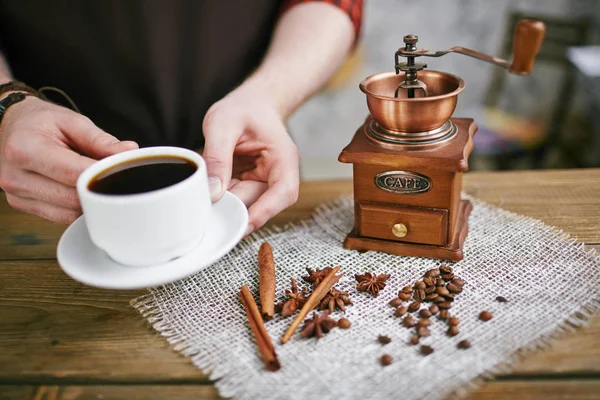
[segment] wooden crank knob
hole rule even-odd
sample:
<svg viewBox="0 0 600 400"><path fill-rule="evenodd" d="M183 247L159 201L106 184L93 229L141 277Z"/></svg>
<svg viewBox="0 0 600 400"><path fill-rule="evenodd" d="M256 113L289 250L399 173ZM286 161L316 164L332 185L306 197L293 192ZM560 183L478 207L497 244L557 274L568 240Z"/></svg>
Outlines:
<svg viewBox="0 0 600 400"><path fill-rule="evenodd" d="M515 28L513 43L513 60L508 72L519 75L527 75L533 70L535 58L539 52L545 33L546 27L542 21L529 19L524 19L519 21Z"/></svg>

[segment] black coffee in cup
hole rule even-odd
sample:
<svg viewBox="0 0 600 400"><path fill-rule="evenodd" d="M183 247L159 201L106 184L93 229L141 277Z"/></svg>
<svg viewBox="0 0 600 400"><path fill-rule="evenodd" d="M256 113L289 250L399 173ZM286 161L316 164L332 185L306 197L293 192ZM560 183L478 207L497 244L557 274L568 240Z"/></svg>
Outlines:
<svg viewBox="0 0 600 400"><path fill-rule="evenodd" d="M194 174L198 168L194 162L185 158L170 156L151 156L130 161L116 165L100 173L89 182L88 189L93 192L108 195L129 195L149 192L157 190L179 183Z"/></svg>

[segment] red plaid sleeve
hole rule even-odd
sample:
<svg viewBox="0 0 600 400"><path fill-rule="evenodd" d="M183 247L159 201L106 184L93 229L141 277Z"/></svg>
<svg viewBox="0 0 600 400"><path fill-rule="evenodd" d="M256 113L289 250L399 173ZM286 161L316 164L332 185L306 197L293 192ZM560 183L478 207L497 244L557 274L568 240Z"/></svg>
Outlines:
<svg viewBox="0 0 600 400"><path fill-rule="evenodd" d="M309 2L318 1L329 3L338 7L348 15L352 22L356 33L357 38L361 29L363 9L363 0L282 0L282 13L298 4Z"/></svg>

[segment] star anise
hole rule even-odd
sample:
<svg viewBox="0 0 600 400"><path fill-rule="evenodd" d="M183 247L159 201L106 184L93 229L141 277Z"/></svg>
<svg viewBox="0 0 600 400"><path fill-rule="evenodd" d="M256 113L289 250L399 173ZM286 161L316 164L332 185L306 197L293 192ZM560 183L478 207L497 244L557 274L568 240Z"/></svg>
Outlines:
<svg viewBox="0 0 600 400"><path fill-rule="evenodd" d="M367 272L363 274L356 274L354 278L358 281L357 290L363 292L370 292L373 296L378 296L379 292L386 286L385 281L391 276L388 274L383 274L377 275Z"/></svg>
<svg viewBox="0 0 600 400"><path fill-rule="evenodd" d="M351 305L353 304L347 292L340 291L336 289L332 288L324 297L320 303L319 309L322 310L328 309L329 313L333 313L336 307L345 313L345 305Z"/></svg>
<svg viewBox="0 0 600 400"><path fill-rule="evenodd" d="M326 268L313 270L310 268L306 268L309 275L307 276L303 276L302 278L304 281L312 284L315 289L320 283L328 274L332 269L331 267L324 267Z"/></svg>
<svg viewBox="0 0 600 400"><path fill-rule="evenodd" d="M336 326L337 322L329 317L329 313L326 311L320 315L316 312L313 313L313 317L305 322L303 327L301 333L303 337L307 338L315 336L319 339L321 338Z"/></svg>
<svg viewBox="0 0 600 400"><path fill-rule="evenodd" d="M292 277L291 280L291 290L286 289L285 293L288 298L285 302L278 304L277 308L279 313L283 316L291 316L295 311L303 306L307 299L306 295L308 290L304 289L303 288L300 292L295 281Z"/></svg>

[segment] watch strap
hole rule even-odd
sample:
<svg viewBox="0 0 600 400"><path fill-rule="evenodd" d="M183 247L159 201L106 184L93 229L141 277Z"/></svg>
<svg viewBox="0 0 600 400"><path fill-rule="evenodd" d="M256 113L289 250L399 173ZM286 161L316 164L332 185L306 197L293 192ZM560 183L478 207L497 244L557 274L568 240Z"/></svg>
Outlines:
<svg viewBox="0 0 600 400"><path fill-rule="evenodd" d="M0 101L0 124L6 111L9 107L22 101L28 96L32 94L29 93L17 92L12 92L6 97Z"/></svg>

